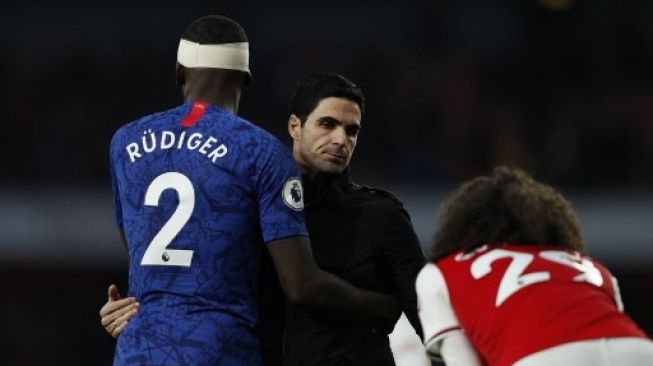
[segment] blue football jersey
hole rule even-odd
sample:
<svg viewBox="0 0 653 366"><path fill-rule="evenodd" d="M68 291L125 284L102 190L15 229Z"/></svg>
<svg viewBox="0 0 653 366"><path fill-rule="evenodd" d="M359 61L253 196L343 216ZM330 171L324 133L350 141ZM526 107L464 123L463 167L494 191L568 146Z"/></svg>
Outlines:
<svg viewBox="0 0 653 366"><path fill-rule="evenodd" d="M124 126L115 133L110 146L111 171L117 224L124 231L129 253L129 294L137 298L141 305L138 316L131 320L118 339L114 365L260 365L259 341L256 335L257 315L256 297L259 255L264 243L290 236L307 235L303 214L303 195L298 169L290 153L274 136L249 122L217 106L199 102L189 102L170 110L147 116Z"/></svg>

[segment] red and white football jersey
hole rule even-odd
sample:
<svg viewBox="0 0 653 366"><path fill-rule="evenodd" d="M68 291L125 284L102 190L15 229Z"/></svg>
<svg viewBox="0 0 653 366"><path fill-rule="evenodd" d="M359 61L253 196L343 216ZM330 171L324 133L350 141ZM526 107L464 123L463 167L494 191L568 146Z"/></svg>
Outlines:
<svg viewBox="0 0 653 366"><path fill-rule="evenodd" d="M494 366L509 365L530 354L564 343L606 337L647 337L624 312L616 281L605 267L593 259L581 255L577 252L538 246L500 245L482 247L472 253L457 252L424 267L417 280L418 305L427 348L438 350L437 345L451 331L462 328L485 363Z"/></svg>

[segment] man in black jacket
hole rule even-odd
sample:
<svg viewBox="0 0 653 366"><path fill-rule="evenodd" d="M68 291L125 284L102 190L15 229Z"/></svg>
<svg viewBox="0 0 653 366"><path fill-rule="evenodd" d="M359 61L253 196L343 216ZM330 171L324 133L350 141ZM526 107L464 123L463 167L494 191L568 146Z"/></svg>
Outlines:
<svg viewBox="0 0 653 366"><path fill-rule="evenodd" d="M318 266L362 289L394 295L399 301L402 310L420 338L422 332L416 308L415 278L425 263L421 249L408 215L400 201L390 193L352 183L349 174L349 162L355 149L364 111L364 98L360 89L348 79L336 74L312 74L299 85L291 101L288 130L293 142L292 150L294 158L303 172L305 215L313 253ZM264 365L271 366L281 364L281 349L285 366L395 365L388 337L394 326L394 322L385 323L355 322L338 320L320 313L285 303L269 256L262 259L259 308ZM119 330L137 311L116 307L115 301L110 298L105 307L111 306L111 312L103 315L103 319L119 314Z"/></svg>
<svg viewBox="0 0 653 366"><path fill-rule="evenodd" d="M293 156L302 170L305 193L305 214L314 256L320 267L363 289L392 294L398 298L402 309L417 333L421 336L421 328L416 310L415 278L424 264L422 252L408 215L400 201L389 193L353 183L350 178L348 166L356 145L364 109L364 98L360 89L350 81L338 74L312 74L299 85L291 101L288 129L293 141ZM328 318L289 304L286 308L285 331L285 366L336 365L395 365L387 334L391 332L394 324L374 324L363 322L344 322Z"/></svg>

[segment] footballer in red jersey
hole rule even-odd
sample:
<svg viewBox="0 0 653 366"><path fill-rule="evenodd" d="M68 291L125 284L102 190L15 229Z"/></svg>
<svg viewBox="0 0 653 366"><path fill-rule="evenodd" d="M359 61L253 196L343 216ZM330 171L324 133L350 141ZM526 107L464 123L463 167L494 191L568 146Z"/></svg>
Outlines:
<svg viewBox="0 0 653 366"><path fill-rule="evenodd" d="M416 282L419 312L423 327L425 344L431 357L444 359L447 365L516 365L523 366L558 365L653 365L653 343L624 311L616 280L604 266L586 255L577 218L569 202L556 190L535 180L522 171L499 166L490 176L477 177L463 184L444 207L434 245L427 254L429 262L422 270Z"/></svg>

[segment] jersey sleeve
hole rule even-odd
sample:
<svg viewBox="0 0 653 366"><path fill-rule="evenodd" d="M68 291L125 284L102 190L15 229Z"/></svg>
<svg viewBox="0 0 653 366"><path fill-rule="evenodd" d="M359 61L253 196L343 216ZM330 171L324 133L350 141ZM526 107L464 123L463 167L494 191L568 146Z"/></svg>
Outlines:
<svg viewBox="0 0 653 366"><path fill-rule="evenodd" d="M484 363L479 355L462 329L458 329L447 333L447 336L443 338L440 348L440 358L445 361L446 366L482 366Z"/></svg>
<svg viewBox="0 0 653 366"><path fill-rule="evenodd" d="M462 330L459 322L450 303L447 286L444 278L441 272L435 264L429 263L423 267L416 279L416 289L418 301L417 305L418 313L422 326L424 334L424 344L430 356L436 357L440 355L441 351L442 340L453 332Z"/></svg>
<svg viewBox="0 0 653 366"><path fill-rule="evenodd" d="M264 242L268 242L292 236L308 236L303 211L303 190L299 170L289 151L277 140L272 140L267 151L263 152L261 159L257 159L258 179L256 186L258 196L260 225Z"/></svg>
<svg viewBox="0 0 653 366"><path fill-rule="evenodd" d="M114 215L116 223L120 230L124 230L123 226L123 222L122 207L120 199L120 193L118 181L115 170L115 164L117 164L114 151L115 147L114 143L115 143L116 138L115 135L111 142L109 154L109 160L112 189L113 193L114 209Z"/></svg>

